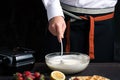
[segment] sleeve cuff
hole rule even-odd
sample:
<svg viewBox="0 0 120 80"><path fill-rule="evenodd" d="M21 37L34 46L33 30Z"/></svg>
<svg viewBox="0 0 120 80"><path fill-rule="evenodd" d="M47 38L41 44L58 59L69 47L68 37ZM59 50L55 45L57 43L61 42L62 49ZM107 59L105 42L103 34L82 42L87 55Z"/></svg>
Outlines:
<svg viewBox="0 0 120 80"><path fill-rule="evenodd" d="M61 8L60 3L58 4L54 4L53 2L53 4L48 6L47 8L47 12L48 20L49 20L54 17L57 16L63 16L64 17L63 11L62 10L62 6Z"/></svg>

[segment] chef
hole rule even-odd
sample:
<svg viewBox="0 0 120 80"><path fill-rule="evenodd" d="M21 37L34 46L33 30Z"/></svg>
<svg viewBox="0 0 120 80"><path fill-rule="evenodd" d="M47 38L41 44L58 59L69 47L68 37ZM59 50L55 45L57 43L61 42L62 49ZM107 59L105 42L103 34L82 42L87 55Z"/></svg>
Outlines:
<svg viewBox="0 0 120 80"><path fill-rule="evenodd" d="M117 0L42 0L47 12L48 19L49 23L48 29L50 33L48 35L48 44L47 46L49 50L47 51L52 52L59 51L60 47L57 43L63 41L64 45L64 51L69 52L79 52L84 53L89 55L92 61L102 62L102 61L106 62L113 61L114 51L114 28L115 28L113 19L115 10L115 5L117 4ZM56 39L57 36L57 41Z"/></svg>

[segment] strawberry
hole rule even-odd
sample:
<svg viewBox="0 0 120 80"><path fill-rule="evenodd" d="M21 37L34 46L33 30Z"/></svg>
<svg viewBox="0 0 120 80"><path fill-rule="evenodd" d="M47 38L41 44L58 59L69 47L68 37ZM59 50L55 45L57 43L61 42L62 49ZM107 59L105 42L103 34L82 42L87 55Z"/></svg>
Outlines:
<svg viewBox="0 0 120 80"><path fill-rule="evenodd" d="M35 76L31 75L27 76L33 79L35 79Z"/></svg>
<svg viewBox="0 0 120 80"><path fill-rule="evenodd" d="M16 80L18 77L22 77L22 74L18 72L17 71L14 75L13 73L13 76Z"/></svg>
<svg viewBox="0 0 120 80"><path fill-rule="evenodd" d="M18 72L15 74L19 77L22 77L22 74L19 72Z"/></svg>
<svg viewBox="0 0 120 80"><path fill-rule="evenodd" d="M39 72L35 72L34 74L35 78L39 78L40 77L40 73Z"/></svg>
<svg viewBox="0 0 120 80"><path fill-rule="evenodd" d="M30 71L24 71L23 75L24 73L24 76L28 76L32 74L31 73Z"/></svg>
<svg viewBox="0 0 120 80"><path fill-rule="evenodd" d="M23 77L17 77L16 80L24 80Z"/></svg>

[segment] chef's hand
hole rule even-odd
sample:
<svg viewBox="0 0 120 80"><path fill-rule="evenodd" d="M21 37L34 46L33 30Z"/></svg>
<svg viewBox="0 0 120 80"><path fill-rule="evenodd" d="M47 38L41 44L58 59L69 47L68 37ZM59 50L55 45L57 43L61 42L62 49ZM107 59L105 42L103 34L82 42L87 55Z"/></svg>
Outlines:
<svg viewBox="0 0 120 80"><path fill-rule="evenodd" d="M63 17L61 16L55 16L57 17L52 17L54 18L50 19L49 24L49 28L48 28L51 33L58 38L58 41L61 42L62 40L63 37L64 39L64 34L66 27L66 25Z"/></svg>

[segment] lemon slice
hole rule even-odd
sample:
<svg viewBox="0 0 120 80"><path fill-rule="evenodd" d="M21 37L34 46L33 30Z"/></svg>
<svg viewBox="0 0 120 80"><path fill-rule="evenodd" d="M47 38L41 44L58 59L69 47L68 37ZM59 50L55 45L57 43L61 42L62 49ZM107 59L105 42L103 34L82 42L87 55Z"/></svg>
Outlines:
<svg viewBox="0 0 120 80"><path fill-rule="evenodd" d="M50 74L51 80L65 80L65 74L60 71L55 71L51 72L51 76Z"/></svg>

